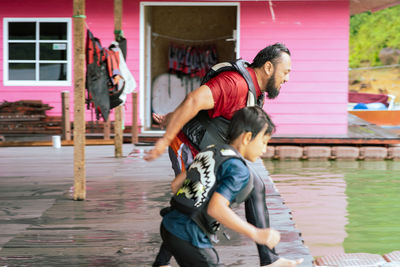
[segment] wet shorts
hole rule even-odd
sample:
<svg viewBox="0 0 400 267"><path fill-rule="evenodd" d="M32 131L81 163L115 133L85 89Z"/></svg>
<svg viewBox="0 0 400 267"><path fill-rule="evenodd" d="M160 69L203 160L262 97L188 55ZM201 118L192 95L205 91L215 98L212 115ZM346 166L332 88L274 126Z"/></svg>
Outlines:
<svg viewBox="0 0 400 267"><path fill-rule="evenodd" d="M173 169L175 173L175 176L187 169L188 165L193 162L193 155L191 150L189 146L184 143L177 137L175 137L171 143L168 150L170 159L172 166Z"/></svg>

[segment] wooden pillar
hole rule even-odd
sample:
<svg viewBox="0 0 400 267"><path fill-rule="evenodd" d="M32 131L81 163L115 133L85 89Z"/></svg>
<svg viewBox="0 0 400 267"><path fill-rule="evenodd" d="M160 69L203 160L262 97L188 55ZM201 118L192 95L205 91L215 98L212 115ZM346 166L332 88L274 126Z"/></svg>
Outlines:
<svg viewBox="0 0 400 267"><path fill-rule="evenodd" d="M103 125L104 125L104 130L103 128L104 134L104 140L110 140L111 125L110 120L109 118L107 121L105 121Z"/></svg>
<svg viewBox="0 0 400 267"><path fill-rule="evenodd" d="M122 106L118 106L115 111L115 115L114 132L114 137L115 153L115 157L118 158L122 157L123 152L122 148L123 140L122 119Z"/></svg>
<svg viewBox="0 0 400 267"><path fill-rule="evenodd" d="M85 156L85 76L85 72L84 68L85 64L85 48L84 44L85 36L85 0L73 0L73 37L74 43L73 47L74 53L74 127L74 200L84 200L86 197L86 179Z"/></svg>
<svg viewBox="0 0 400 267"><path fill-rule="evenodd" d="M138 142L138 133L137 112L137 107L138 109L137 102L137 92L133 92L132 95L132 126L131 130L132 136L132 144L137 144Z"/></svg>
<svg viewBox="0 0 400 267"><path fill-rule="evenodd" d="M123 138L122 121L122 116L123 108L122 106L118 106L115 110L115 120L114 129L115 137L114 135L115 153L115 157L117 158L122 157L123 152L122 149ZM117 36L117 32L120 32L122 28L122 0L114 0L114 29L116 33L116 37Z"/></svg>
<svg viewBox="0 0 400 267"><path fill-rule="evenodd" d="M71 139L71 131L70 112L69 99L70 99L69 95L69 91L63 91L62 94L62 136L63 140L67 140L70 141Z"/></svg>

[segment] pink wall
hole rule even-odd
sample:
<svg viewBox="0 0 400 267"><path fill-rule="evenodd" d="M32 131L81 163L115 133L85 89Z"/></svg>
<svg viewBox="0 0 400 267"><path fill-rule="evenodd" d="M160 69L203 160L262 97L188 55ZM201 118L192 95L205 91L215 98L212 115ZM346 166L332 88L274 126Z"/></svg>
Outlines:
<svg viewBox="0 0 400 267"><path fill-rule="evenodd" d="M240 56L245 59L251 61L257 52L265 46L279 41L287 45L292 52L292 70L289 83L283 86L280 96L275 100L267 101L265 107L279 128L277 134L288 135L342 135L347 133L347 104L349 12L349 1L324 1L272 1L276 20L273 22L267 1L241 2L240 31ZM3 34L0 33L0 100L14 101L24 99L39 99L55 108L47 114L57 116L61 114L60 92L68 89L71 93L71 108L73 97L73 87L58 86L42 87L3 86ZM0 28L2 32L3 17L72 17L72 0L56 1L45 0L32 2L25 0L13 0L2 6L0 13ZM137 83L137 90L139 90L139 0L124 1L123 29L128 41L127 63ZM108 46L113 39L113 0L86 0L87 25L102 42L103 46ZM126 124L131 125L132 99L128 96L126 108ZM86 118L90 121L90 112L86 111Z"/></svg>
<svg viewBox="0 0 400 267"><path fill-rule="evenodd" d="M0 101L15 101L23 99L42 100L42 102L48 104L54 108L46 113L51 116L61 116L61 91L70 91L71 120L73 118L73 82L71 86L3 86L3 17L15 18L19 17L24 18L56 17L71 18L73 10L73 0L56 1L44 0L34 2L23 0L15 0L9 2L0 9L0 27L1 31L0 38ZM101 41L103 46L106 47L114 40L114 35L113 0L86 0L86 22L89 28ZM139 1L124 1L123 16L123 29L128 42L127 63L132 74L138 84L137 90L139 87ZM125 107L126 111L126 124L131 124L132 118L132 99L130 94ZM86 110L86 120L91 120L91 112ZM115 117L112 114L111 118Z"/></svg>
<svg viewBox="0 0 400 267"><path fill-rule="evenodd" d="M298 135L342 135L347 133L347 108L348 54L349 18L349 6L348 1L313 1L307 2L275 1L273 5L275 16L275 21L272 20L270 11L266 2L242 2L241 7L241 34L240 44L242 57L251 61L257 52L268 44L282 42L290 49L292 56L292 69L289 82L282 86L281 93L277 99L266 101L265 108L277 125L277 134Z"/></svg>
<svg viewBox="0 0 400 267"><path fill-rule="evenodd" d="M0 30L1 28L0 40L0 101L7 100L5 101L30 100L40 100L54 107L54 109L47 113L50 115L59 115L61 111L60 104L61 92L67 90L71 91L71 87L59 86L11 86L3 86L3 17L14 18L24 18L57 17L70 18L72 13L72 1L60 1L55 5L53 1L47 0L31 2L32 1L16 0L12 1L8 1L7 4L3 4L0 10Z"/></svg>
<svg viewBox="0 0 400 267"><path fill-rule="evenodd" d="M140 33L139 24L140 19L139 8L139 1L125 1L123 3L123 9L122 28L128 44L126 62L130 71L136 80L137 86L135 90L139 93L139 79L140 75L139 70L139 31ZM87 18L86 20L88 27L96 37L100 39L103 47L108 47L114 39L114 25L113 6L114 0L86 0L86 14ZM131 125L132 121L132 95L128 95L125 107L125 125ZM114 119L114 115L112 111L111 119Z"/></svg>
<svg viewBox="0 0 400 267"><path fill-rule="evenodd" d="M241 34L240 45L241 57L251 61L258 51L267 45L277 42L282 42L290 49L292 56L292 69L289 82L282 87L280 96L276 99L267 101L264 107L277 125L277 134L297 135L317 135L321 136L334 135L342 135L347 133L347 103L348 81L348 47L349 25L349 1L311 1L307 2L291 1L273 1L273 7L276 19L273 22L267 1L258 2L241 2Z"/></svg>

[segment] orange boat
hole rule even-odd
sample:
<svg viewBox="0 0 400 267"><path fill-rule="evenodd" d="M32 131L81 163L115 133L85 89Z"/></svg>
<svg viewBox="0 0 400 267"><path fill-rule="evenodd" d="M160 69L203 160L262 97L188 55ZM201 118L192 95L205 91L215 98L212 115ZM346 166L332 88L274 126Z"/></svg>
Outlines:
<svg viewBox="0 0 400 267"><path fill-rule="evenodd" d="M349 95L349 108L348 113L352 114L370 123L380 126L384 128L388 128L397 133L400 134L400 109L394 109L394 104L395 96L392 95L376 94L358 93L350 92ZM371 109L352 109L355 103L362 103L367 105L372 103L374 104L378 103L376 102L385 104L386 108L377 110Z"/></svg>
<svg viewBox="0 0 400 267"><path fill-rule="evenodd" d="M400 110L349 110L348 112L351 114L355 115L360 118L371 123L381 126L400 126Z"/></svg>

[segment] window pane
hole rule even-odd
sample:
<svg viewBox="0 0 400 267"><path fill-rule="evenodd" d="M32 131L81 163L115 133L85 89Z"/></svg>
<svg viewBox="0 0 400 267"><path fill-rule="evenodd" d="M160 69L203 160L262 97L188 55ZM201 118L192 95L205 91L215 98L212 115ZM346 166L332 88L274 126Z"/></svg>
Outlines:
<svg viewBox="0 0 400 267"><path fill-rule="evenodd" d="M9 43L9 60L35 60L35 44L33 43Z"/></svg>
<svg viewBox="0 0 400 267"><path fill-rule="evenodd" d="M44 22L41 22L40 25L40 40L67 40L67 23Z"/></svg>
<svg viewBox="0 0 400 267"><path fill-rule="evenodd" d="M36 23L34 22L9 22L9 40L35 40L36 38Z"/></svg>
<svg viewBox="0 0 400 267"><path fill-rule="evenodd" d="M40 75L39 73L40 78L38 78L42 81L46 80L50 80L55 81L53 80L61 81L65 81L67 73L65 72L67 71L66 64L60 63L55 64L51 64L43 63L44 64L40 64Z"/></svg>
<svg viewBox="0 0 400 267"><path fill-rule="evenodd" d="M10 63L9 66L9 80L35 80L35 64L33 63Z"/></svg>
<svg viewBox="0 0 400 267"><path fill-rule="evenodd" d="M67 44L65 43L41 43L40 46L40 60L65 60L67 59L66 52Z"/></svg>

